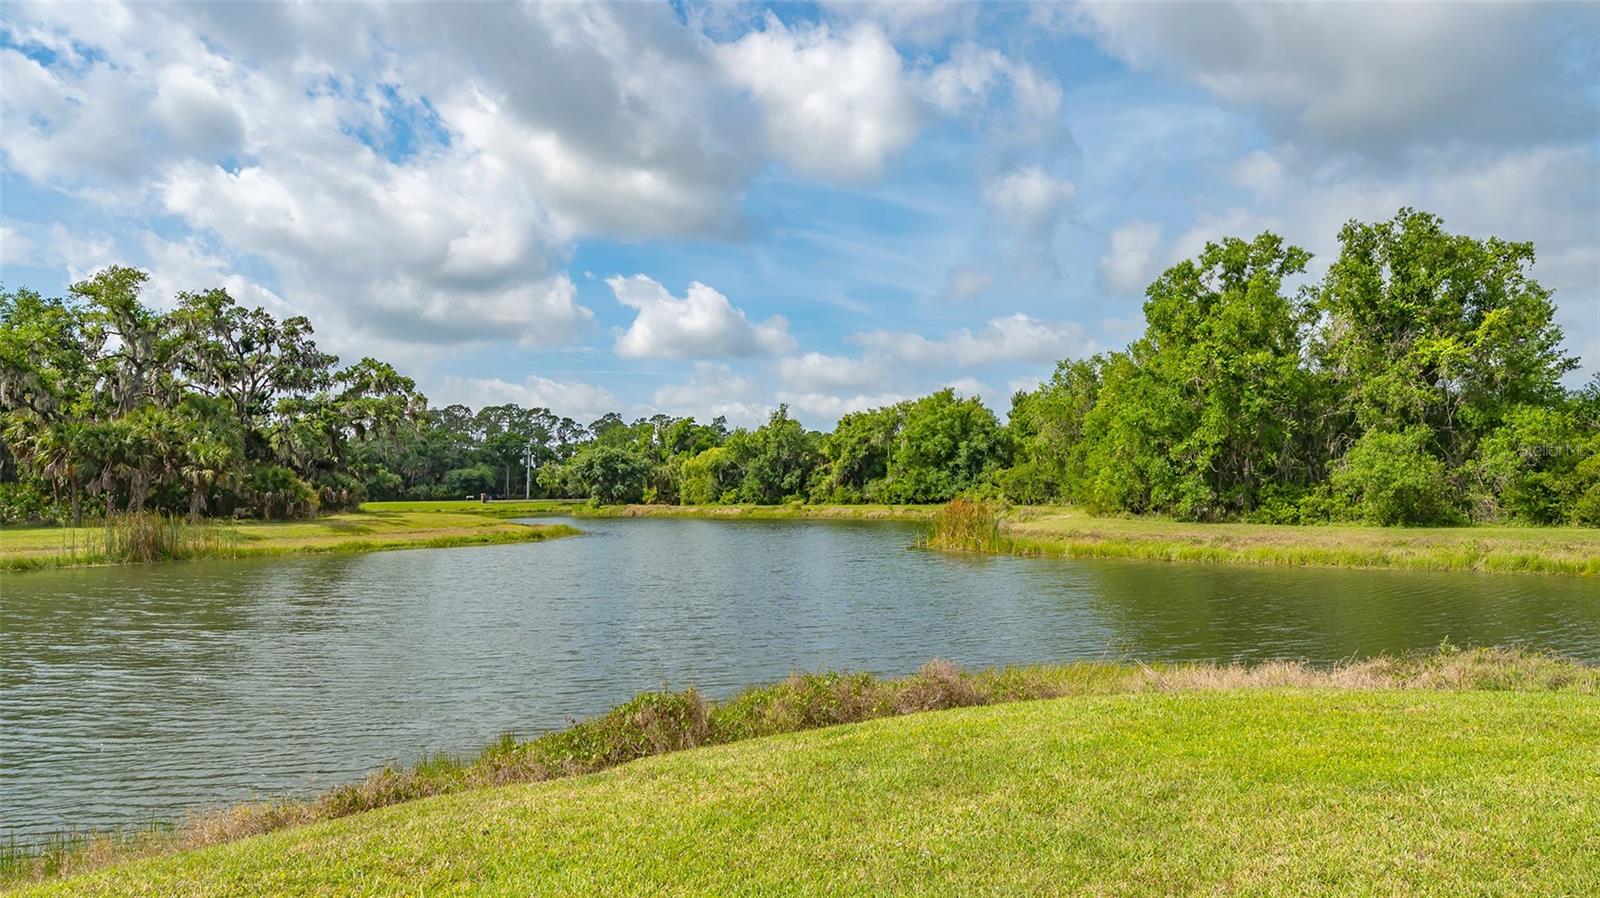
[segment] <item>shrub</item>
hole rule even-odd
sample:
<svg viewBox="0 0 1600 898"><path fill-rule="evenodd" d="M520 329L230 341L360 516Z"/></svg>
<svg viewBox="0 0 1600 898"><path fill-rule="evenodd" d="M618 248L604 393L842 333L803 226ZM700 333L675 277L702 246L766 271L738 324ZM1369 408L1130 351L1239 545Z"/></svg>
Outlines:
<svg viewBox="0 0 1600 898"><path fill-rule="evenodd" d="M1449 499L1451 491L1443 462L1429 452L1430 431L1422 427L1413 427L1403 431L1369 431L1353 444L1341 460L1331 479L1334 494L1345 501L1356 519L1379 525L1421 525L1455 522L1459 516Z"/></svg>
<svg viewBox="0 0 1600 898"><path fill-rule="evenodd" d="M20 524L24 523L63 524L70 520L70 509L63 503L55 501L36 484L24 482L20 483L0 483L0 524Z"/></svg>

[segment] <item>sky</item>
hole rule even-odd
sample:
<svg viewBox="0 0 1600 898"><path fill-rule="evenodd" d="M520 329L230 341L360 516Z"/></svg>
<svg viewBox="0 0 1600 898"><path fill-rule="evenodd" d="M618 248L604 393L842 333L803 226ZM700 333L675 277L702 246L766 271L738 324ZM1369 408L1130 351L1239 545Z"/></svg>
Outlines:
<svg viewBox="0 0 1600 898"><path fill-rule="evenodd" d="M1271 230L1315 253L1308 278L1328 264L1345 220L1386 220L1404 205L1439 213L1451 231L1535 242L1537 278L1554 290L1568 351L1586 360L1574 384L1600 369L1600 4L930 3L715 4L6 3L0 6L0 284L54 294L109 263L149 270L146 302L168 308L179 291L225 287L239 302L311 318L321 346L348 361L374 355L413 376L434 405L519 402L587 421L614 409L630 419L660 412L756 424L781 402L809 426L948 386L1005 411L1012 393L1047 378L1059 359L1121 348L1141 332L1143 290L1159 271L1216 239Z"/></svg>

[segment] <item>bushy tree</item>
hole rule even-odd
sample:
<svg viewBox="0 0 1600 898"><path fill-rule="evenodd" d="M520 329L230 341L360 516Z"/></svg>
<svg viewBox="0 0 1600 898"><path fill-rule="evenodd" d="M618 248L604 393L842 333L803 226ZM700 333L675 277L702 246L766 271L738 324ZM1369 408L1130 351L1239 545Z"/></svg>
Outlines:
<svg viewBox="0 0 1600 898"><path fill-rule="evenodd" d="M1453 505L1445 465L1431 450L1432 435L1426 427L1414 426L1403 431L1371 430L1356 441L1334 469L1331 485L1334 494L1359 520L1376 525L1418 525L1452 523L1461 517Z"/></svg>
<svg viewBox="0 0 1600 898"><path fill-rule="evenodd" d="M888 501L906 503L944 502L961 492L976 487L1009 460L1009 438L995 416L978 398L959 398L948 388L904 405L903 422L890 453L883 496Z"/></svg>
<svg viewBox="0 0 1600 898"><path fill-rule="evenodd" d="M583 496L604 504L637 503L643 500L646 481L650 468L648 461L630 449L597 443L578 452L569 465L570 476Z"/></svg>

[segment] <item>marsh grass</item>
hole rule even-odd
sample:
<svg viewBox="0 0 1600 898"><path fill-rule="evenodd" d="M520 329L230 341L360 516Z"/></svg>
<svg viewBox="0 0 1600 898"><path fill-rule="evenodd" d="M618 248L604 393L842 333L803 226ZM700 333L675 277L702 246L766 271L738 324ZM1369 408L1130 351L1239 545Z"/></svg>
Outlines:
<svg viewBox="0 0 1600 898"><path fill-rule="evenodd" d="M863 673L797 673L778 683L750 688L722 702L712 702L694 688L646 692L596 718L524 742L507 733L470 759L437 753L408 768L388 766L359 782L338 786L311 800L272 800L199 813L172 826L131 833L74 834L38 845L0 848L0 885L81 872L139 857L173 853L466 789L541 781L591 773L646 757L705 746L930 711L1072 696L1264 689L1561 691L1600 696L1600 670L1553 655L1519 648L1458 649L1447 644L1433 653L1380 657L1321 668L1299 661L1273 661L1255 665L1086 663L966 671L936 659L911 676L884 679Z"/></svg>
<svg viewBox="0 0 1600 898"><path fill-rule="evenodd" d="M1001 533L1001 516L1004 509L999 503L986 500L958 497L936 511L931 521L923 546L946 551L973 552L1004 552L1009 548Z"/></svg>
<svg viewBox="0 0 1600 898"><path fill-rule="evenodd" d="M237 557L241 550L241 541L235 527L216 523L191 524L181 517L157 511L111 514L97 527L61 529L59 544L46 554L8 554L0 560L0 571L22 571L57 567L105 564L137 564L205 557Z"/></svg>
<svg viewBox="0 0 1600 898"><path fill-rule="evenodd" d="M1065 509L1009 508L994 501L957 498L936 512L920 547L949 552L975 552L1035 557L1131 559L1175 562L1417 570L1600 575L1600 531L1581 528L1426 528L1190 523L1154 518L1100 518Z"/></svg>
<svg viewBox="0 0 1600 898"><path fill-rule="evenodd" d="M89 551L114 563L141 563L197 557L227 557L237 550L239 542L238 534L229 528L215 524L196 525L167 512L137 512L108 516L99 534L99 542Z"/></svg>

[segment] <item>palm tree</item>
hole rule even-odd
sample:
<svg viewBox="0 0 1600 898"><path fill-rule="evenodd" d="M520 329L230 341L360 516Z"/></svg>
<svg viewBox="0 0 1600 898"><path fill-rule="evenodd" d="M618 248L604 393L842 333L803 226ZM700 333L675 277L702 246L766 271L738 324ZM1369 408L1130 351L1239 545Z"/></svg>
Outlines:
<svg viewBox="0 0 1600 898"><path fill-rule="evenodd" d="M36 460L42 475L56 484L65 483L69 494L73 526L81 525L81 493L83 474L83 425L72 421L59 421L39 430L35 439Z"/></svg>
<svg viewBox="0 0 1600 898"><path fill-rule="evenodd" d="M188 518L191 523L196 523L205 507L206 496L210 487L229 475L235 460L235 455L225 441L210 439L197 439L189 442L185 449L180 471L181 475L191 489Z"/></svg>

